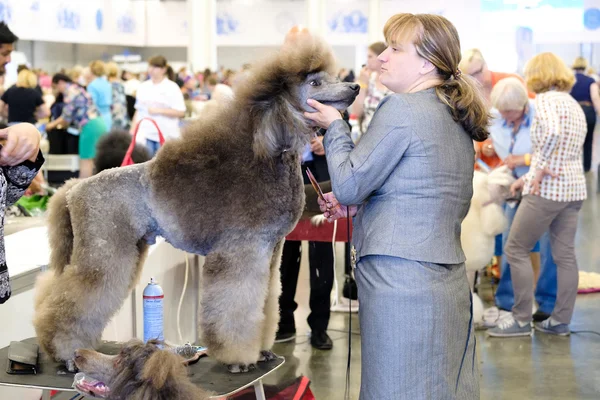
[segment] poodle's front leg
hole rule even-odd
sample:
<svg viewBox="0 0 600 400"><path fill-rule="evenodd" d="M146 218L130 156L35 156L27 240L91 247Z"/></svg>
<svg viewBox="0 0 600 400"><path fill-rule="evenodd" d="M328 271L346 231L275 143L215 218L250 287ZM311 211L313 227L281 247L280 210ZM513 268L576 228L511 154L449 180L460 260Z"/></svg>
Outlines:
<svg viewBox="0 0 600 400"><path fill-rule="evenodd" d="M258 361L262 343L264 323L265 319L264 312L265 300L269 289L270 265L273 246L258 242L239 247L232 253L215 253L207 255L203 269L203 282L200 319L203 343L207 346L210 356L230 366L230 372L245 372Z"/></svg>
<svg viewBox="0 0 600 400"><path fill-rule="evenodd" d="M285 239L282 239L275 247L270 264L270 276L269 287L264 307L265 320L262 332L263 332L260 361L269 361L278 357L270 351L274 343L278 326L280 316L279 309L279 298L281 294L281 288L280 271L283 246Z"/></svg>

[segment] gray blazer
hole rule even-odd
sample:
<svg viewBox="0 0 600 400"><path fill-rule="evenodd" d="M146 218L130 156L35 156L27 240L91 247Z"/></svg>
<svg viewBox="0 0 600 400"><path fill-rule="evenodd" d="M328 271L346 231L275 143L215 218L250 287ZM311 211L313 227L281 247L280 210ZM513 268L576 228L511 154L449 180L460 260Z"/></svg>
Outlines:
<svg viewBox="0 0 600 400"><path fill-rule="evenodd" d="M369 255L388 255L412 260L442 264L463 263L465 259L460 240L461 224L468 211L472 194L472 184L474 164L474 148L472 140L462 127L452 119L447 106L438 99L433 88L416 93L390 95L382 100L366 132L355 147L350 137L347 124L342 120L335 120L326 132L324 142L333 192L341 204L361 205L354 221L353 243L359 257Z"/></svg>

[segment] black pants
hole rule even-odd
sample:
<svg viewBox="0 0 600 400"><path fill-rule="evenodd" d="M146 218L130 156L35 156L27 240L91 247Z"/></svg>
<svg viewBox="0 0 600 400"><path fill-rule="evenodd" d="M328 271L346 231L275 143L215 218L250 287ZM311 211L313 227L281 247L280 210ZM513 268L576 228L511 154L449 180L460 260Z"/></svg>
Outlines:
<svg viewBox="0 0 600 400"><path fill-rule="evenodd" d="M584 144L583 154L584 172L588 172L591 168L592 159L593 141L594 132L596 121L596 113L593 106L585 105L581 105L583 110L586 118L587 126L587 132Z"/></svg>
<svg viewBox="0 0 600 400"><path fill-rule="evenodd" d="M307 321L312 331L323 331L327 329L330 316L330 298L334 277L333 254L332 244L325 242L309 242L310 295L309 303L311 312ZM279 332L295 332L294 312L298 306L294 299L296 292L301 260L301 241L286 241L283 250L281 268L282 294L279 300L280 308L280 315Z"/></svg>

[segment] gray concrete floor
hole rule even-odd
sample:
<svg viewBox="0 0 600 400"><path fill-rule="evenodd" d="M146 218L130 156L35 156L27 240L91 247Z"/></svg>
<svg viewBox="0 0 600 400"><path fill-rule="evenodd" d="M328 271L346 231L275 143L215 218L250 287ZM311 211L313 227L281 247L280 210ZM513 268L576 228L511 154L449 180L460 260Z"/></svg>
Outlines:
<svg viewBox="0 0 600 400"><path fill-rule="evenodd" d="M477 352L481 377L481 399L517 399L600 399L600 336L588 333L574 334L566 338L552 337L541 334L534 334L533 338L493 339L487 337L481 330L477 334ZM320 351L312 348L306 335L309 330L306 320L309 312L308 303L309 285L307 257L303 258L296 298L300 308L296 311L296 323L299 335L295 341L275 345L275 352L286 357L286 364L273 376L266 380L264 384L278 384L293 380L296 376L305 375L311 379L311 388L317 399L344 399L348 345L348 314L332 313L328 333L335 343L332 351ZM579 267L582 271L600 272L600 212L596 172L587 176L589 195L581 212L576 242ZM571 329L600 331L600 294L578 295ZM358 399L360 384L360 339L357 314L352 316L352 347L350 399ZM342 284L342 264L338 262L338 278ZM343 249L338 247L338 260L343 260ZM491 294L483 292L484 301L491 301ZM302 254L307 254L306 243Z"/></svg>

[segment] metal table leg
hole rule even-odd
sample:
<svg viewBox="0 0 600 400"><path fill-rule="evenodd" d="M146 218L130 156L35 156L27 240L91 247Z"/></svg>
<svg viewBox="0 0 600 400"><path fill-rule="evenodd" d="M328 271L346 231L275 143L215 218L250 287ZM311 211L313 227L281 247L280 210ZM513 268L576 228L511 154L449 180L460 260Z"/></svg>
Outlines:
<svg viewBox="0 0 600 400"><path fill-rule="evenodd" d="M254 383L254 386L256 398L258 400L266 400L266 398L262 381L262 379Z"/></svg>

